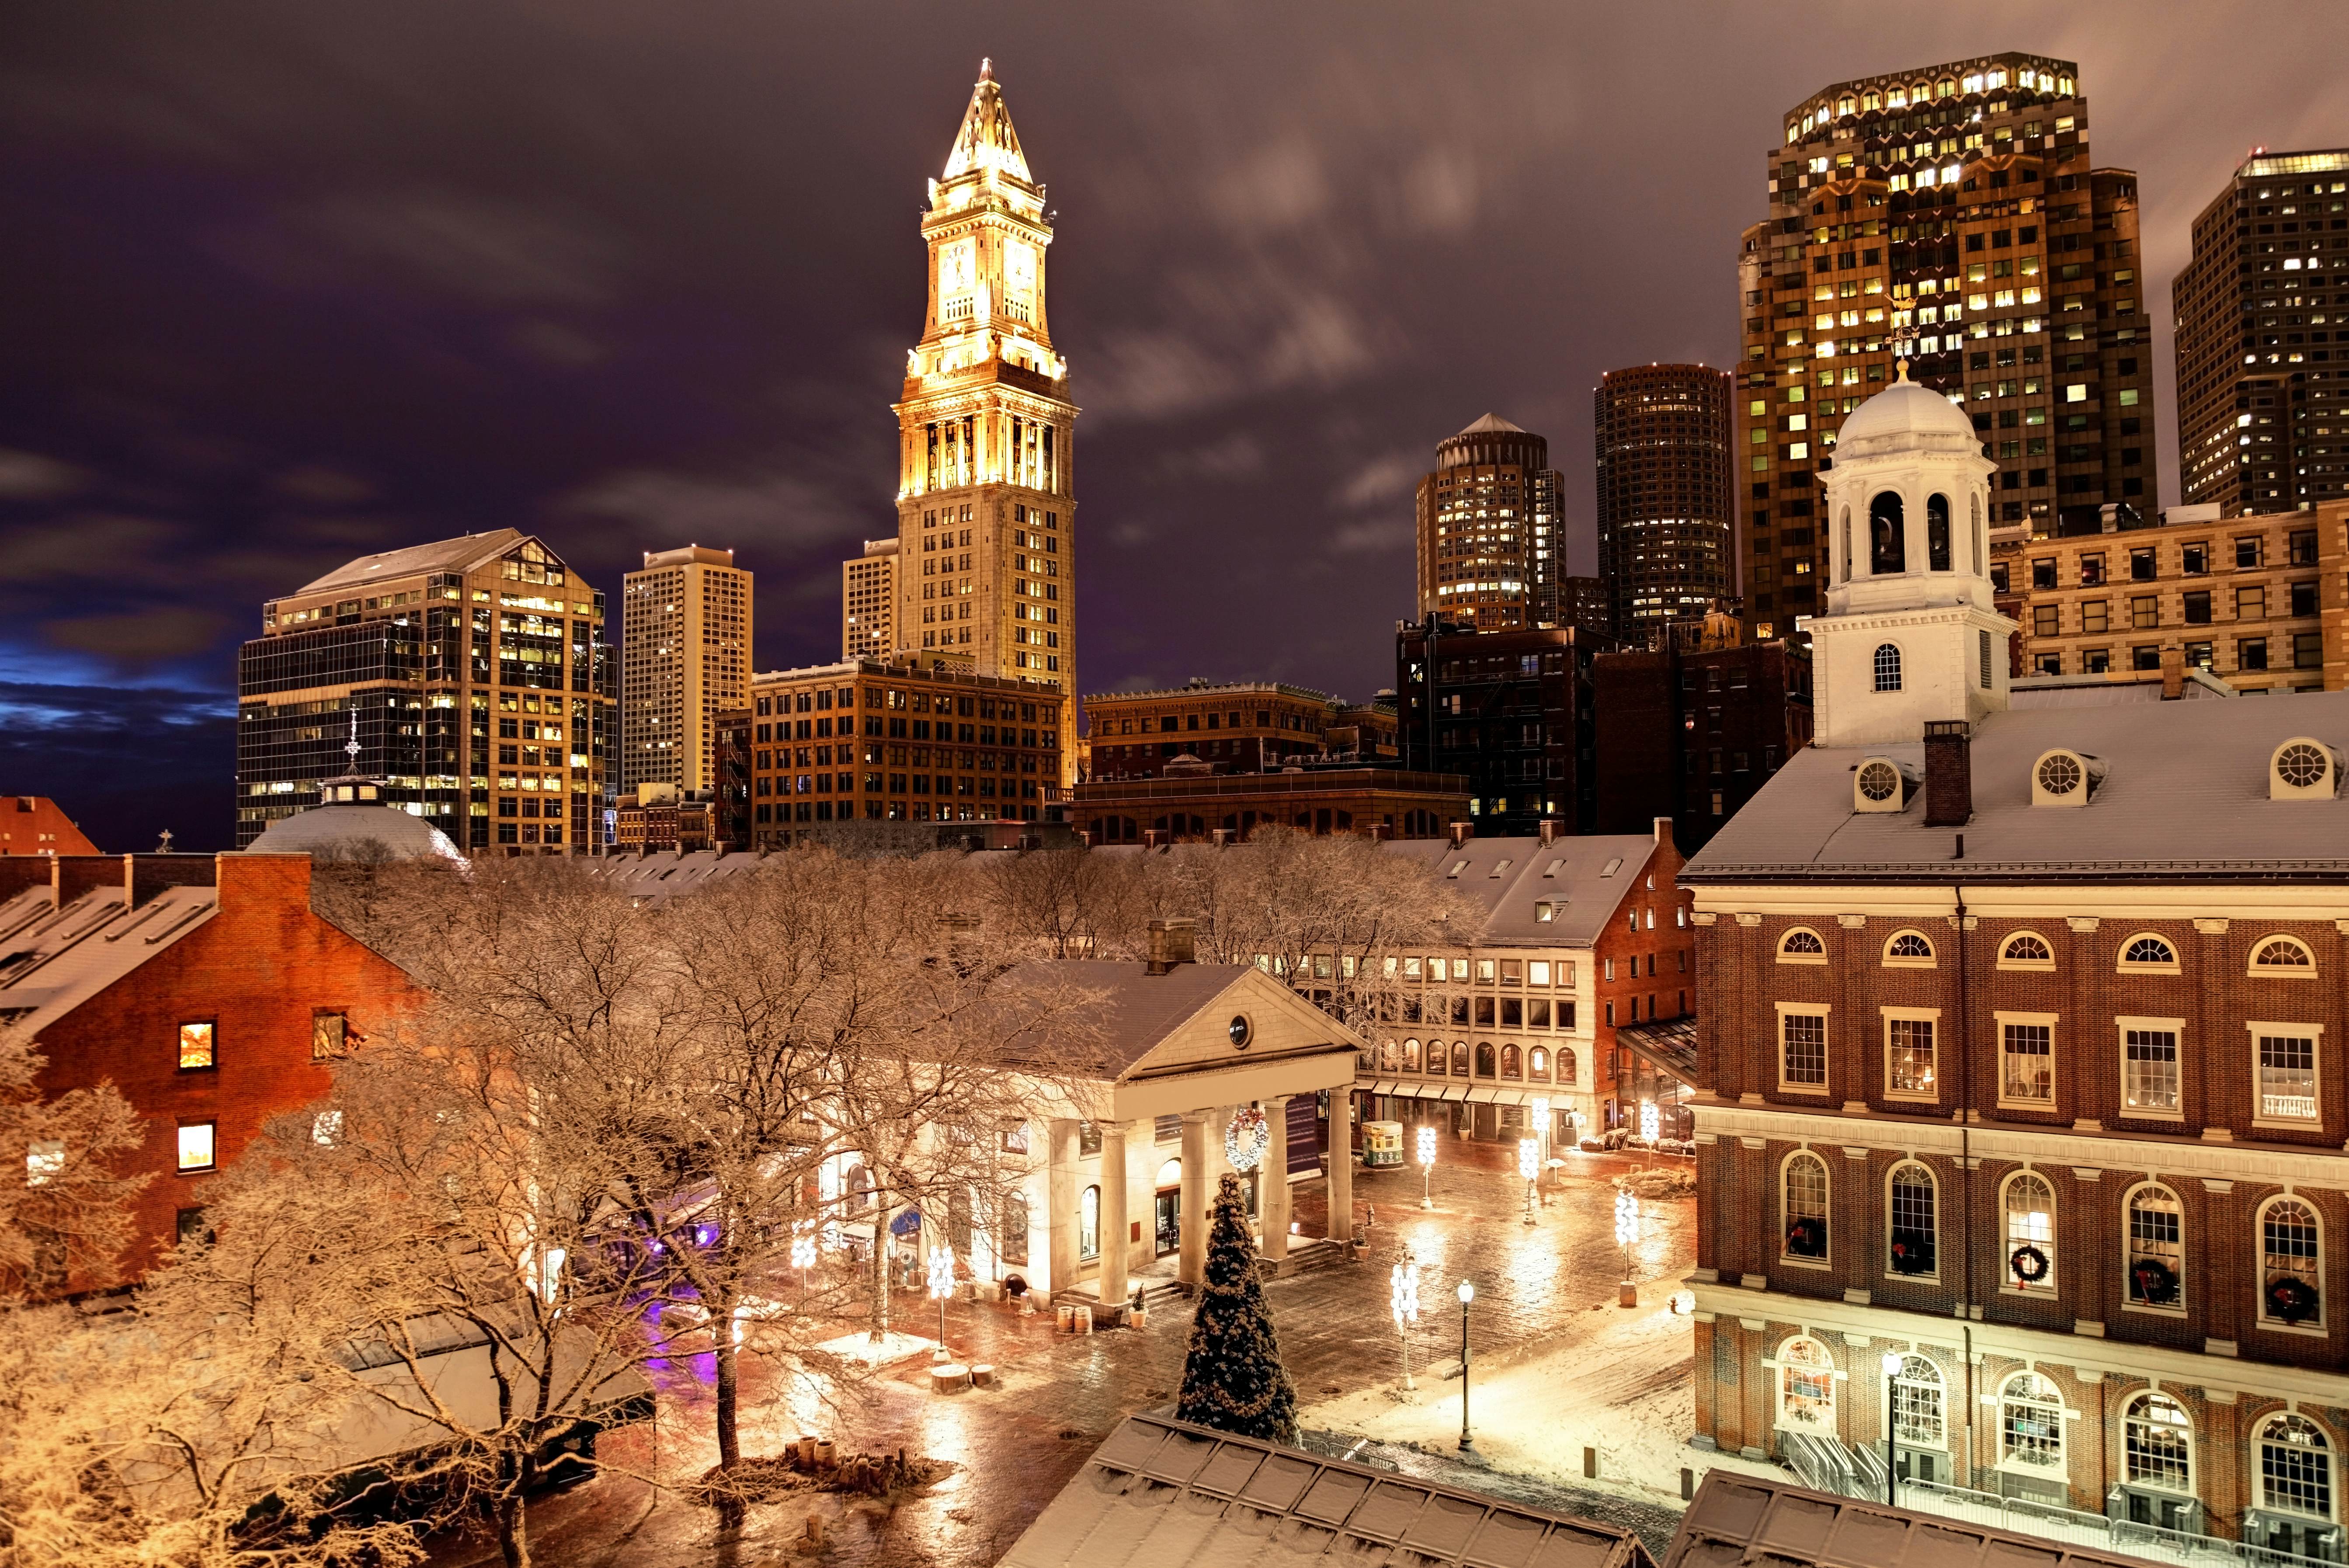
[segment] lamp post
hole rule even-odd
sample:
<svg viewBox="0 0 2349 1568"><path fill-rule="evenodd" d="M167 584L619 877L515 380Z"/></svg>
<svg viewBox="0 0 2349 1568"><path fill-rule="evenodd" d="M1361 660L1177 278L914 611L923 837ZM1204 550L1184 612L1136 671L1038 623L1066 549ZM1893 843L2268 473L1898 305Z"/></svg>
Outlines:
<svg viewBox="0 0 2349 1568"><path fill-rule="evenodd" d="M802 1286L802 1302L803 1306L808 1290L808 1275L816 1260L817 1241L815 1222L812 1220L798 1220L793 1225L791 1256L792 1265L800 1275Z"/></svg>
<svg viewBox="0 0 2349 1568"><path fill-rule="evenodd" d="M1535 1208L1535 1183L1539 1171L1538 1138L1528 1137L1520 1139L1518 1145L1518 1163L1519 1174L1526 1183L1523 1223L1529 1227L1536 1224Z"/></svg>
<svg viewBox="0 0 2349 1568"><path fill-rule="evenodd" d="M1895 1429L1896 1380L1904 1362L1900 1353L1887 1350L1881 1356L1881 1367L1884 1374L1885 1407L1886 1463L1887 1468L1886 1500L1888 1505L1897 1506L1897 1442Z"/></svg>
<svg viewBox="0 0 2349 1568"><path fill-rule="evenodd" d="M930 1250L927 1270L928 1293L938 1304L938 1344L933 1354L933 1361L943 1362L949 1358L946 1344L947 1324L946 1303L953 1290L953 1252L949 1248L938 1247Z"/></svg>
<svg viewBox="0 0 2349 1568"><path fill-rule="evenodd" d="M1418 1264L1407 1251L1403 1259L1393 1266L1391 1282L1391 1306L1401 1341L1403 1373L1403 1387L1406 1392L1415 1389L1409 1352L1409 1332L1419 1321Z"/></svg>
<svg viewBox="0 0 2349 1568"><path fill-rule="evenodd" d="M1639 1237L1639 1204L1636 1196L1628 1190L1618 1190L1615 1201L1615 1237L1623 1251L1624 1272L1619 1293L1619 1305L1629 1306L1637 1305L1636 1285L1632 1277L1631 1248Z"/></svg>
<svg viewBox="0 0 2349 1568"><path fill-rule="evenodd" d="M1433 1124L1421 1124L1416 1130L1416 1159L1423 1170L1423 1190L1422 1206L1423 1210L1432 1210L1432 1167L1435 1160L1436 1147L1436 1133Z"/></svg>
<svg viewBox="0 0 2349 1568"><path fill-rule="evenodd" d="M1548 1098L1538 1096L1530 1101L1540 1159L1541 1184L1545 1189L1541 1198L1547 1207L1547 1197L1546 1189L1550 1182L1547 1176L1552 1131L1551 1103Z"/></svg>
<svg viewBox="0 0 2349 1568"><path fill-rule="evenodd" d="M1474 1452L1469 1423L1469 1376L1470 1355L1468 1332L1469 1308L1475 1295L1473 1282L1464 1279L1456 1289L1461 1309L1461 1376L1463 1386L1462 1431L1458 1446L1462 1452Z"/></svg>

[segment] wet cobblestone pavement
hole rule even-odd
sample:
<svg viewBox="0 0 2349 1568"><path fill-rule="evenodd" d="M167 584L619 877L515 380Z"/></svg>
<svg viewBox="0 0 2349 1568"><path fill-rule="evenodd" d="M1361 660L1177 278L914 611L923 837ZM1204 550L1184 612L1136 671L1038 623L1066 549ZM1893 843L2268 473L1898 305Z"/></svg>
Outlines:
<svg viewBox="0 0 2349 1568"><path fill-rule="evenodd" d="M533 1506L533 1559L565 1568L752 1568L814 1562L851 1568L989 1568L1125 1415L1173 1403L1191 1320L1185 1303L1156 1305L1146 1327L1071 1337L1055 1333L1052 1316L990 1303L953 1303L947 1335L957 1359L993 1363L998 1385L947 1397L928 1391L926 1357L890 1366L860 1388L840 1390L810 1376L745 1371L745 1454L771 1454L802 1430L834 1437L843 1451L895 1449L950 1462L951 1473L891 1504L807 1492L756 1508L737 1540L718 1541L710 1515L634 1479L610 1475ZM1524 1184L1499 1167L1505 1150L1452 1147L1432 1176L1433 1210L1423 1210L1417 1169L1357 1172L1354 1191L1358 1224L1375 1213L1368 1258L1274 1281L1268 1287L1284 1357L1304 1407L1400 1384L1401 1347L1388 1308L1390 1270L1407 1246L1421 1262L1423 1316L1412 1357L1424 1390L1457 1362L1460 1324L1454 1288L1464 1274L1477 1288L1470 1322L1474 1366L1480 1375L1609 1332L1623 1257L1613 1240L1613 1174L1638 1162L1622 1157L1578 1157L1531 1226L1524 1224ZM683 1363L662 1391L667 1415L660 1424L607 1435L602 1453L608 1464L677 1480L712 1464L704 1383ZM1372 1444L1364 1454L1419 1474L1630 1524L1648 1538L1671 1511L1546 1480L1461 1466L1455 1458L1402 1444ZM1693 1205L1652 1202L1634 1267L1642 1280L1677 1282L1693 1257ZM434 1560L447 1568L497 1560L492 1541L445 1542ZM896 1327L935 1334L936 1310L916 1292L899 1295ZM1295 1211L1309 1236L1321 1230L1323 1194L1318 1183L1297 1189ZM820 1557L793 1551L810 1513L823 1516L828 1541Z"/></svg>

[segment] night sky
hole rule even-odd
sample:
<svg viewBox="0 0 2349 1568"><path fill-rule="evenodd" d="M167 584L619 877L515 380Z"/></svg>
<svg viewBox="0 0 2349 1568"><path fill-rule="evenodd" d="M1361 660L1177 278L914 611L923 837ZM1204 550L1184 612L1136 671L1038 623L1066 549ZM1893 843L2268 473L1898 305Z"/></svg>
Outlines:
<svg viewBox="0 0 2349 1568"><path fill-rule="evenodd" d="M105 849L223 846L230 838L234 648L258 628L258 606L356 555L504 524L535 532L606 592L645 548L726 545L757 575L761 670L836 658L838 560L894 529L894 397L924 308L923 182L940 171L981 56L991 56L1030 162L1059 213L1050 267L1051 325L1079 401L1077 488L1083 690L1246 678L1290 680L1359 699L1392 681L1392 624L1411 612L1412 488L1438 440L1490 410L1548 436L1568 485L1574 569L1590 570L1588 395L1599 372L1629 362L1735 358L1737 234L1764 212L1764 160L1785 108L1830 80L2004 49L2078 61L2097 163L2139 170L2159 353L2164 502L2177 499L2167 301L2192 218L2247 151L2349 145L2340 73L2349 15L2335 0L2246 9L2217 4L1675 5L1671 4L810 5L711 3L110 5L12 5L0 22L0 792L55 794Z"/></svg>

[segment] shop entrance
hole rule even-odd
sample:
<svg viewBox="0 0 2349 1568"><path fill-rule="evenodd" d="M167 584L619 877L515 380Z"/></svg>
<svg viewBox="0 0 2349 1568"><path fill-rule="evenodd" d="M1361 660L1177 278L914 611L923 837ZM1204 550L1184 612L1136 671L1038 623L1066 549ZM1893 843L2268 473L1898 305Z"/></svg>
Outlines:
<svg viewBox="0 0 2349 1568"><path fill-rule="evenodd" d="M1154 1199L1154 1255L1163 1258L1180 1251L1180 1160L1164 1161L1157 1174Z"/></svg>

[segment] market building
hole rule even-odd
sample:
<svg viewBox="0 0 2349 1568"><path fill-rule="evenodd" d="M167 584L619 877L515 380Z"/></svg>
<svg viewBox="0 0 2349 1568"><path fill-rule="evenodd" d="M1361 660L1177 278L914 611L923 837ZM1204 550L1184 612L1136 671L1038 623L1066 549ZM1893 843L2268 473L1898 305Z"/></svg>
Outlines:
<svg viewBox="0 0 2349 1568"><path fill-rule="evenodd" d="M1899 381L1846 421L1824 497L1831 545L1826 614L1815 619L1816 736L1682 871L1697 921L1699 1240L1696 1293L1697 1440L1879 1489L1889 1462L1912 1506L1962 1511L2027 1501L2053 1521L2120 1518L2176 1556L2205 1538L2326 1561L2342 1555L2340 1454L2349 1434L2349 1325L2340 1240L2349 1223L2349 810L2338 785L2349 743L2349 698L2013 704L1985 536L1994 470L1967 414L1934 391Z"/></svg>
<svg viewBox="0 0 2349 1568"><path fill-rule="evenodd" d="M1440 836L1466 815L1470 802L1465 780L1454 774L1346 764L1287 767L1278 772L1234 774L1186 753L1168 761L1161 776L1081 783L1064 792L1064 804L1047 809L1099 845L1211 838L1220 834L1242 841L1259 826L1290 826L1319 835L1375 832L1398 839Z"/></svg>

